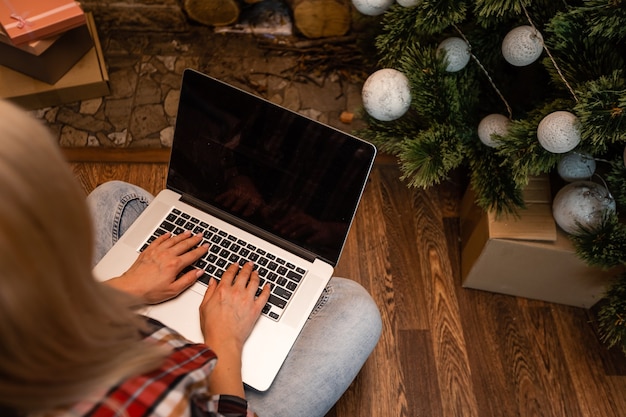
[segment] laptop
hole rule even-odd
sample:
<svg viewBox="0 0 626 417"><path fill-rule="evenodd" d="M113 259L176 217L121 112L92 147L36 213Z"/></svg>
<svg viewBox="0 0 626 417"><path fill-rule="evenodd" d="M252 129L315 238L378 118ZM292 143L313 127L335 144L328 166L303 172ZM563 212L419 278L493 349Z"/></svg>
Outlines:
<svg viewBox="0 0 626 417"><path fill-rule="evenodd" d="M263 283L272 283L272 295L244 346L242 362L243 383L254 389L264 391L269 388L330 278L339 259L376 155L376 149L372 144L294 112L192 69L186 69L183 74L178 111L167 176L166 186L130 228L94 268L96 279L103 280L122 275L156 236L168 232L177 234L185 230L201 233L210 245L208 253L191 267L205 269L205 274L187 290L172 300L146 307L143 313L176 330L193 342L203 342L199 321L198 309L210 277L218 278L231 263L253 260Z"/></svg>

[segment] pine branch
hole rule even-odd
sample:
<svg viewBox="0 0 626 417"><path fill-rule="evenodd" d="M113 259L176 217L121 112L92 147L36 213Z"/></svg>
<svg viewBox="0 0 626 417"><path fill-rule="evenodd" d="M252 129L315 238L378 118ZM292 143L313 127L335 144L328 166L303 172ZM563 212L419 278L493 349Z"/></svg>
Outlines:
<svg viewBox="0 0 626 417"><path fill-rule="evenodd" d="M400 162L400 167L403 174L402 179L407 181L410 186L425 188L441 183L448 175L451 170L460 166L464 158L462 145L458 138L457 130L448 125L432 124L430 128L419 133L415 139L403 141L399 147L400 151L398 155Z"/></svg>
<svg viewBox="0 0 626 417"><path fill-rule="evenodd" d="M611 192L616 203L617 212L626 212L626 165L623 156L617 151L613 161L610 162L610 171L604 176L607 183L607 187Z"/></svg>
<svg viewBox="0 0 626 417"><path fill-rule="evenodd" d="M486 211L493 211L498 216L505 214L517 215L520 209L525 207L521 191L527 180L519 184L513 176L510 162L500 156L497 151L484 145L477 138L466 147L467 158L471 173L470 184L476 195L476 204Z"/></svg>
<svg viewBox="0 0 626 417"><path fill-rule="evenodd" d="M556 59L565 79L571 83L580 83L596 79L604 74L609 74L614 69L624 67L624 59L617 47L601 35L591 35L588 17L581 8L573 8L566 12L557 13L546 28L544 39L547 46L552 52ZM563 80L556 70L553 64L548 58L544 58L543 64L550 73L556 85L563 84Z"/></svg>
<svg viewBox="0 0 626 417"><path fill-rule="evenodd" d="M604 268L611 268L619 265L626 264L626 226L620 223L616 213L608 213L603 219L600 225L592 229L578 224L580 232L569 236L574 246L578 257L585 261L589 266Z"/></svg>
<svg viewBox="0 0 626 417"><path fill-rule="evenodd" d="M615 70L610 75L601 77L597 80L586 82L576 91L579 101L573 109L580 119L582 128L581 135L583 141L593 146L591 150L591 154L601 154L607 151L609 145L624 142L626 138L626 83L623 70Z"/></svg>
<svg viewBox="0 0 626 417"><path fill-rule="evenodd" d="M601 342L606 343L609 348L615 346L621 346L622 351L626 354L626 274L622 274L613 284L609 289L600 305L597 317Z"/></svg>

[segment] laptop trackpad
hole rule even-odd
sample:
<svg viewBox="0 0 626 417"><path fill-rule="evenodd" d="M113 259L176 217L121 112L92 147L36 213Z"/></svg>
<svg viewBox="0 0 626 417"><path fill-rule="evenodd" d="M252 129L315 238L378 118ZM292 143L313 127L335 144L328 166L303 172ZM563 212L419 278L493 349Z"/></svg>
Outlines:
<svg viewBox="0 0 626 417"><path fill-rule="evenodd" d="M204 343L204 339L200 328L199 311L199 307L204 297L197 292L190 289L180 294L179 296L172 300L149 307L146 314L149 316L174 329L190 341L197 343Z"/></svg>

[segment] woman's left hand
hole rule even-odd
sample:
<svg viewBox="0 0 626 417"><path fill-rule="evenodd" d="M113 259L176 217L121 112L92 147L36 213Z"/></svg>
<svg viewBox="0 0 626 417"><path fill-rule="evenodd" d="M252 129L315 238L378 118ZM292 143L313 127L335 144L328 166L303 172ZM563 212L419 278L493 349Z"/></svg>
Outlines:
<svg viewBox="0 0 626 417"><path fill-rule="evenodd" d="M162 235L155 240L139 255L137 259L125 273L119 277L105 281L111 286L136 296L148 304L155 304L173 298L190 286L202 275L203 271L194 268L179 277L180 272L207 253L208 245L197 246L202 240L202 234L193 235L188 230L178 235L172 237L169 233Z"/></svg>

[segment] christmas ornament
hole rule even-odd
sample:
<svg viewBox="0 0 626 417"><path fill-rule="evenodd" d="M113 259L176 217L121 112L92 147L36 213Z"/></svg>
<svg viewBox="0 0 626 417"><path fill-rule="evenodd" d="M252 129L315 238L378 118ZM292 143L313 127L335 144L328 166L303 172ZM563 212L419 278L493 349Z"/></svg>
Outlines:
<svg viewBox="0 0 626 417"><path fill-rule="evenodd" d="M356 9L361 13L365 15L372 16L376 16L384 13L394 2L394 0L351 0Z"/></svg>
<svg viewBox="0 0 626 417"><path fill-rule="evenodd" d="M543 39L541 33L531 26L519 26L508 33L503 40L502 45L502 54L506 61L512 65L517 66L526 66L537 60L543 51Z"/></svg>
<svg viewBox="0 0 626 417"><path fill-rule="evenodd" d="M444 51L447 59L447 64L446 71L451 72L456 72L464 68L468 63L470 59L469 45L462 39L457 37L452 37L447 39L446 39L440 43L437 49L439 52Z"/></svg>
<svg viewBox="0 0 626 417"><path fill-rule="evenodd" d="M499 142L492 137L492 135L505 136L508 132L508 128L510 121L508 117L500 114L490 114L481 120L478 127L478 135L482 143L490 147L499 147Z"/></svg>
<svg viewBox="0 0 626 417"><path fill-rule="evenodd" d="M570 182L581 180L590 179L596 170L596 163L594 158L588 153L570 152L562 157L557 166L557 170L560 177L564 180Z"/></svg>
<svg viewBox="0 0 626 417"><path fill-rule="evenodd" d="M422 0L396 0L398 4L404 7L413 7L419 4Z"/></svg>
<svg viewBox="0 0 626 417"><path fill-rule="evenodd" d="M565 153L571 151L580 143L581 137L578 119L574 114L566 111L556 111L545 116L539 124L537 131L537 137L542 147L552 153Z"/></svg>
<svg viewBox="0 0 626 417"><path fill-rule="evenodd" d="M587 228L592 230L598 226L607 212L615 212L616 208L615 201L605 187L599 184L589 181L578 181L568 184L560 190L555 197L553 203L553 216L556 222L566 233L573 234L580 232L580 226Z"/></svg>
<svg viewBox="0 0 626 417"><path fill-rule="evenodd" d="M370 75L363 85L362 92L362 97L363 105L368 114L381 121L389 121L394 120L402 116L409 108L411 101L411 94L408 79L403 73L394 69L388 68L379 70Z"/></svg>

